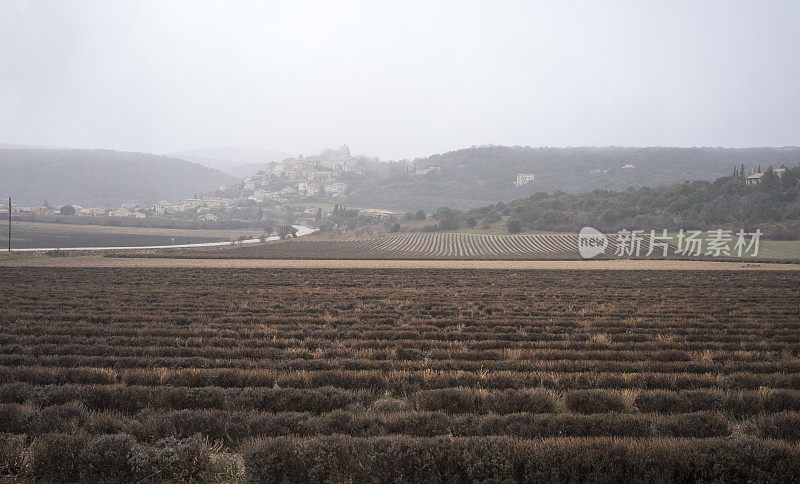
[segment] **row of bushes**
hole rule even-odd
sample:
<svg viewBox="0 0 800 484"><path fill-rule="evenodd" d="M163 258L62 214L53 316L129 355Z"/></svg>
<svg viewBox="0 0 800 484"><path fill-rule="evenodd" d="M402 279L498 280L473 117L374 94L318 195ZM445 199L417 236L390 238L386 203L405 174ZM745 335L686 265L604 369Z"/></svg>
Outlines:
<svg viewBox="0 0 800 484"><path fill-rule="evenodd" d="M14 334L0 333L0 345L18 345L37 348L40 354L64 354L77 353L93 356L122 354L185 357L207 354L217 358L266 358L283 356L285 350L304 349L312 351L321 348L323 358L347 358L353 349L371 348L379 359L404 359L394 351L404 348L417 350L433 360L450 358L496 360L503 359L503 349L511 347L537 351L542 359L606 359L610 351L619 352L619 359L635 359L639 351L648 359L669 361L692 360L685 352L703 349L735 351L742 349L757 351L776 351L799 341L789 328L774 328L781 321L778 314L768 341L759 341L751 332L768 329L760 324L734 328L728 325L719 327L726 332L709 341L707 328L695 329L655 326L649 330L645 321L637 322L637 333L624 333L631 325L618 323L619 327L609 327L601 320L582 314L582 318L593 321L590 329L574 324L558 324L551 319L544 321L491 318L497 328L484 326L478 316L468 320L455 319L439 328L416 322L413 331L396 327L397 317L368 324L357 311L359 321L334 321L330 314L311 315L309 324L288 315L290 325L261 321L269 326L271 332L253 333L250 324L232 323L228 327L242 330L238 338L207 336L193 332L173 323L152 325L141 333L131 333L123 328L105 328L116 330L111 334L92 332L92 325L83 330L46 324L52 334L29 334L22 328ZM330 346L326 337L357 342L354 346L342 348ZM561 341L560 331L568 331L575 337L566 348L552 345ZM130 340L123 354L115 343L116 336L129 336ZM656 340L657 335L669 331L673 339L669 342ZM454 348L449 344L455 341L469 343L468 347ZM524 337L516 331L521 323L525 325L526 333ZM598 340L596 336L599 331L609 338ZM188 324L202 324L190 317ZM26 320L17 320L12 324L23 325ZM31 320L27 324L41 324L41 321ZM537 326L547 321L551 326ZM309 331L314 331L314 337L309 337ZM217 318L214 323L225 324ZM183 344L174 338L186 340ZM274 340L271 335L281 335Z"/></svg>
<svg viewBox="0 0 800 484"><path fill-rule="evenodd" d="M254 440L242 448L248 479L260 482L481 482L797 482L800 478L800 452L795 445L766 441L722 439L696 440L650 439L635 440L604 438L589 439L569 438L546 440L521 440L510 438L429 438L395 437L361 438L333 436L305 439L280 437Z"/></svg>
<svg viewBox="0 0 800 484"><path fill-rule="evenodd" d="M427 358L432 361L455 361L465 364L482 360L485 364L508 362L508 350L519 351L533 361L541 361L654 362L678 362L706 364L711 362L696 359L695 355L702 350L714 355L714 362L737 371L761 371L763 363L796 364L796 358L786 359L787 354L792 357L795 341L765 343L756 341L729 343L703 341L660 344L615 342L611 343L596 343L603 348L593 348L570 342L569 349L557 348L562 345L552 338L537 344L527 340L521 343L510 334L507 339L496 339L504 334L492 333L492 339L478 342L468 339L437 341L423 340L396 342L387 341L377 342L358 340L338 332L330 336L349 344L344 348L333 348L320 345L318 341L296 340L245 340L237 347L218 347L208 343L173 347L175 339L201 338L189 335L177 335L159 345L160 341L132 342L126 347L112 346L107 341L85 340L63 336L56 338L21 338L13 335L3 336L7 341L0 345L3 354L20 358L46 357L46 361L56 361L60 358L77 357L90 358L102 356L120 357L120 361L142 357L179 359L194 358L229 361L232 367L247 367L247 361L258 358L271 359L278 363L285 358L293 360L293 364L299 364L306 360L346 360L363 358L366 351L373 363L409 361ZM63 339L68 341L57 342L37 341L39 339ZM599 339L617 337L600 332ZM742 359L743 352L747 352L749 358ZM708 338L705 334L697 338ZM259 347L248 348L251 344ZM236 344L236 339L228 342Z"/></svg>
<svg viewBox="0 0 800 484"><path fill-rule="evenodd" d="M420 412L409 410L406 402L393 399L380 399L369 410L336 410L327 413L231 411L217 410L178 410L148 409L131 416L113 411L93 412L76 403L39 408L28 405L0 404L0 431L35 436L52 432L101 434L128 433L141 440L150 442L171 435L185 437L200 433L213 440L232 445L250 437L292 435L312 436L338 433L359 436L374 436L396 434L423 436L449 435L468 436L508 435L529 438L562 436L697 437L727 436L739 432L761 437L796 440L800 432L800 413L788 412L759 416L744 422L733 421L720 412L700 412L672 415L650 414L542 414L520 413L479 415L473 414L450 415L444 412Z"/></svg>
<svg viewBox="0 0 800 484"><path fill-rule="evenodd" d="M779 442L742 439L660 439L568 438L527 440L504 437L451 438L446 437L422 438L403 436L364 438L337 435L311 438L283 437L254 439L241 446L247 480L258 482L605 482L797 482L800 477L800 450L797 445ZM142 444L128 434L89 436L82 434L44 434L30 441L25 435L0 434L0 475L20 479L59 482L84 480L105 482L166 481L183 482L241 480L242 469L235 458L220 453L199 435L182 440L172 437L159 440L154 445Z"/></svg>
<svg viewBox="0 0 800 484"><path fill-rule="evenodd" d="M203 355L206 350L209 356L219 358L263 358L284 356L285 350L306 349L312 351L321 348L323 358L347 358L355 350L366 348L374 350L377 359L405 359L395 351L406 348L415 350L432 359L456 358L467 360L499 360L504 358L503 349L510 347L536 351L540 359L608 359L608 354L616 354L620 360L636 360L640 353L647 359L691 361L691 357L686 352L702 349L738 351L743 343L753 351L775 351L782 344L796 343L798 338L786 329L774 330L766 346L759 346L760 341L746 333L766 329L762 326L735 328L724 326L725 334L717 335L712 342L702 340L708 334L706 329L691 330L657 326L648 331L644 321L636 333L627 334L628 325L609 328L595 318L589 328L569 324L541 327L539 321L522 321L493 318L497 328L482 326L478 315L471 320L456 319L441 328L431 327L420 321L414 325L415 331L399 329L394 318L368 326L362 321L333 321L331 314L319 314L309 324L296 320L289 326L264 321L274 332L259 334L246 325L232 324L228 327L242 329L240 338L205 336L186 330L175 324L150 326L148 331L159 334L132 334L124 353L119 353L120 348L114 345L116 336L127 335L123 327L115 334L91 333L91 326L83 330L47 326L54 332L47 334L27 334L23 329L17 334L0 333L0 345L18 345L40 349L40 354L64 354L77 353L94 356L121 354L185 357ZM331 347L324 336L358 342L357 346ZM574 336L568 347L554 346L553 342L560 341L560 331L568 331ZM673 338L670 342L653 340L667 329ZM454 341L462 341L470 345L455 349L449 344ZM521 321L526 327L525 337L516 332ZM599 331L607 338L596 339ZM22 325L25 321L16 320L14 324ZM310 330L315 332L313 338L308 336ZM189 324L202 324L192 319ZM391 334L392 338L383 338L384 334ZM281 337L272 339L274 333Z"/></svg>
<svg viewBox="0 0 800 484"><path fill-rule="evenodd" d="M331 386L347 389L372 389L406 393L424 389L477 386L492 389L541 387L559 390L602 388L617 389L667 389L672 390L706 388L733 389L757 389L762 387L800 390L800 372L750 373L721 374L711 371L700 373L663 373L626 368L611 372L589 371L561 372L545 367L535 371L490 371L482 367L469 372L456 368L437 370L429 368L412 370L390 367L383 370L302 370L298 371L188 368L176 370L161 368L147 368L131 369L119 372L100 367L56 368L43 367L0 368L0 381L42 385L63 384L118 384L149 386L212 387L229 388L268 387L317 388Z"/></svg>
<svg viewBox="0 0 800 484"><path fill-rule="evenodd" d="M346 390L328 387L311 389L247 388L226 389L215 387L192 388L182 387L151 387L112 385L62 385L34 386L23 383L11 383L0 386L0 403L28 403L40 406L60 405L75 401L92 410L115 410L130 414L149 408L190 409L208 409L325 412L355 404L370 405L376 398L372 392Z"/></svg>
<svg viewBox="0 0 800 484"><path fill-rule="evenodd" d="M159 440L153 445L141 444L128 434L99 435L92 437L85 434L67 434L51 433L38 436L31 441L24 435L0 434L0 475L10 476L23 480L41 480L50 482L92 481L99 482L168 481L184 482L224 478L237 472L236 463L216 453L216 449L208 444L207 440L198 435L183 439L170 437Z"/></svg>
<svg viewBox="0 0 800 484"><path fill-rule="evenodd" d="M440 410L450 413L552 413L566 410L577 413L636 412L682 413L704 411L720 411L736 417L784 411L800 411L800 391L765 389L754 391L690 390L675 392L660 390L633 391L623 390L579 390L562 393L544 390L512 390L496 391L459 387L420 391L409 395L408 400L415 410L436 411ZM349 407L368 407L380 398L379 394L363 390L353 391L330 387L308 389L280 388L152 387L111 385L86 385L32 386L23 382L0 385L0 403L27 403L42 407L77 402L92 410L115 410L130 414L149 408L186 409L249 410L280 412L291 411L322 413Z"/></svg>
<svg viewBox="0 0 800 484"><path fill-rule="evenodd" d="M311 372L315 380L325 376L337 377L346 381L346 376L339 376L342 372L376 373L405 370L411 375L427 370L445 373L463 372L462 379L476 379L478 371L497 373L501 372L542 374L547 373L626 373L639 372L647 375L660 374L698 380L708 373L720 374L717 380L719 385L735 388L750 388L759 381L787 387L800 388L800 361L794 359L772 362L713 363L709 362L644 362L576 360L524 360L510 359L500 362L485 361L429 360L421 359L402 363L355 357L337 360L310 359L276 360L267 368L236 368L233 360L183 360L190 368L182 368L181 361L169 361L158 358L97 357L39 358L36 364L27 364L24 357L12 357L6 354L0 361L7 364L0 367L0 379L7 381L24 381L41 384L56 383L124 383L149 385L160 384L191 386L261 386L276 383L290 385L299 381L291 372L303 371ZM169 365L169 370L157 366ZM364 377L357 374L350 378ZM511 349L508 354L514 356Z"/></svg>
<svg viewBox="0 0 800 484"><path fill-rule="evenodd" d="M676 392L661 390L636 391L599 389L579 390L563 393L541 390L519 390L489 391L466 388L447 388L421 391L411 395L411 400L419 410L443 410L449 413L472 413L557 412L562 406L572 412L586 414L613 412L655 412L671 414L704 411L718 411L740 417L765 412L800 411L800 392L793 390L762 389L755 391L689 390Z"/></svg>

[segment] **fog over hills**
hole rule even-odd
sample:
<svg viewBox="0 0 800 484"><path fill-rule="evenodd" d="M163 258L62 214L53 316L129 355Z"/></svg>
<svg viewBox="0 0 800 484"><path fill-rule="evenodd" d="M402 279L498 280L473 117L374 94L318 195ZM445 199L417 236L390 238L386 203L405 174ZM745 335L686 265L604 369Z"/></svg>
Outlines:
<svg viewBox="0 0 800 484"><path fill-rule="evenodd" d="M210 148L191 149L174 152L165 155L198 163L204 166L217 169L234 176L241 178L250 175L263 168L270 162L283 160L291 155L272 150L244 147L214 147Z"/></svg>
<svg viewBox="0 0 800 484"><path fill-rule="evenodd" d="M236 182L236 178L217 170L184 160L149 154L103 150L47 149L0 149L0 193L9 194L15 203L25 205L41 205L45 199L54 206L66 203L74 203L84 206L115 207L124 202L153 202L164 199L176 199L191 196L195 193L214 190L221 185Z"/></svg>
<svg viewBox="0 0 800 484"><path fill-rule="evenodd" d="M617 190L647 186L655 187L690 180L711 180L732 174L733 166L744 165L748 173L751 168L785 165L791 167L800 164L800 148L726 148L628 147L581 147L567 148L508 146L489 145L448 152L414 160L411 169L424 175L408 176L408 163L390 169L388 177L375 187L356 186L347 202L353 206L371 206L406 209L420 208L433 209L443 206L463 209L501 201L506 202L543 191L552 193L558 190L577 193L598 189ZM531 182L516 186L514 182L518 174L532 174L535 179Z"/></svg>
<svg viewBox="0 0 800 484"><path fill-rule="evenodd" d="M345 197L334 201L352 207L398 210L418 209L433 210L443 206L464 209L527 197L536 192L585 192L597 189L616 190L646 186L655 187L690 180L711 180L731 174L734 166L744 165L746 169L787 166L794 167L800 163L800 148L757 148L589 147L561 148L486 145L468 148L409 161L380 162L370 158L369 169L362 175L349 174L345 181L350 188ZM113 207L125 202L153 202L164 199L174 200L216 190L220 186L240 183L242 178L266 167L268 162L283 159L283 153L245 148L217 148L181 152L184 159L151 154L103 150L47 149L0 149L0 193L9 193L19 205L41 205L46 198L51 204L75 203L87 206ZM532 176L533 180L520 184L517 175ZM261 160L255 163L234 164L247 159ZM226 167L223 171L203 165Z"/></svg>

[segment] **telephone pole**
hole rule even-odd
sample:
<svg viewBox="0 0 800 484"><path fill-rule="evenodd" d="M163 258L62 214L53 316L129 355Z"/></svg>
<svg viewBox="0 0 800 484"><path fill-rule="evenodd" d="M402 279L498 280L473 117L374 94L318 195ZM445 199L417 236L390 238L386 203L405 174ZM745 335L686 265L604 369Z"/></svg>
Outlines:
<svg viewBox="0 0 800 484"><path fill-rule="evenodd" d="M9 197L8 202L8 251L11 252L11 225L12 221L11 210L11 197Z"/></svg>

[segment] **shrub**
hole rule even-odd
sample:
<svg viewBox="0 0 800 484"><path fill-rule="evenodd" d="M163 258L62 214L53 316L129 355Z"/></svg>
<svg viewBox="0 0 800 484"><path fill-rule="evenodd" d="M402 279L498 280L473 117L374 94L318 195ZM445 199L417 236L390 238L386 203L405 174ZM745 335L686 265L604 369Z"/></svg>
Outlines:
<svg viewBox="0 0 800 484"><path fill-rule="evenodd" d="M106 434L129 433L136 436L140 436L143 432L142 425L139 421L126 416L120 412L114 411L106 411L93 414L85 425L85 429L91 434Z"/></svg>
<svg viewBox="0 0 800 484"><path fill-rule="evenodd" d="M568 393L565 398L565 402L568 409L575 412L587 414L613 412L621 412L627 410L627 404L624 398L620 394L605 390L580 390Z"/></svg>
<svg viewBox="0 0 800 484"><path fill-rule="evenodd" d="M205 472L209 469L212 451L206 440L199 433L191 437L183 439L178 439L171 437L159 440L156 444L157 452L158 466L162 477L184 481L200 480Z"/></svg>
<svg viewBox="0 0 800 484"><path fill-rule="evenodd" d="M424 353L416 348L397 348L396 353L396 358L399 360L418 360L424 358Z"/></svg>
<svg viewBox="0 0 800 484"><path fill-rule="evenodd" d="M481 399L473 389L465 388L444 388L432 390L421 391L414 394L414 400L417 408L421 410L435 411L436 410L443 410L449 413L473 413L481 410Z"/></svg>
<svg viewBox="0 0 800 484"><path fill-rule="evenodd" d="M757 435L762 438L777 439L796 441L800 440L800 414L793 412L783 412L775 414L759 416L754 422Z"/></svg>
<svg viewBox="0 0 800 484"><path fill-rule="evenodd" d="M800 411L800 392L793 390L774 390L762 396L763 410L770 412L791 411Z"/></svg>
<svg viewBox="0 0 800 484"><path fill-rule="evenodd" d="M508 482L512 481L529 482L733 482L793 482L800 476L800 455L795 447L771 441L735 441L723 439L660 439L643 442L635 439L589 438L564 438L537 440L524 440L496 437L472 438L431 438L393 437L359 438L334 436L306 439L283 437L252 440L241 446L248 479L259 482L358 481L464 482L475 481Z"/></svg>
<svg viewBox="0 0 800 484"><path fill-rule="evenodd" d="M5 433L0 433L0 476L7 475L17 475L23 470L24 458L24 453L26 445L26 435L17 435Z"/></svg>
<svg viewBox="0 0 800 484"><path fill-rule="evenodd" d="M15 382L11 383L7 383L0 386L0 402L11 403L22 403L28 400L33 390L32 385L22 382Z"/></svg>
<svg viewBox="0 0 800 484"><path fill-rule="evenodd" d="M85 435L81 434L72 435L68 434L48 433L34 439L27 453L25 463L26 473L35 478L39 478L50 481L74 481L80 479L81 467L81 456L87 440Z"/></svg>
<svg viewBox="0 0 800 484"><path fill-rule="evenodd" d="M88 443L82 454L82 473L84 478L104 482L112 481L127 482L134 478L134 471L130 461L130 455L136 443L135 439L127 434L99 435Z"/></svg>
<svg viewBox="0 0 800 484"><path fill-rule="evenodd" d="M692 437L699 438L728 436L730 432L727 419L724 414L713 412L699 412L682 414L666 419L662 419L656 422L656 430L659 435L679 437Z"/></svg>
<svg viewBox="0 0 800 484"><path fill-rule="evenodd" d="M15 434L30 433L31 429L31 424L38 414L37 410L33 407L28 405L8 404L0 404L0 432L5 432Z"/></svg>
<svg viewBox="0 0 800 484"><path fill-rule="evenodd" d="M35 433L72 433L78 431L89 418L89 413L81 403L71 402L61 405L55 405L43 408L33 420L32 425Z"/></svg>
<svg viewBox="0 0 800 484"><path fill-rule="evenodd" d="M553 397L545 391L529 390L513 390L509 389L501 392L493 392L488 394L486 398L486 405L489 411L500 413L516 413L520 412L533 413L550 413L556 410Z"/></svg>
<svg viewBox="0 0 800 484"><path fill-rule="evenodd" d="M431 411L442 410L448 413L484 413L488 412L507 413L527 412L534 413L546 413L555 411L555 402L550 394L541 390L521 390L509 389L502 391L482 391L469 388L458 387L419 391L412 396L418 409Z"/></svg>
<svg viewBox="0 0 800 484"><path fill-rule="evenodd" d="M130 448L127 465L137 480L160 481L175 481L188 482L205 480L209 473L214 471L211 461L212 452L216 449L211 448L204 437L196 435L185 439L179 439L172 437L161 439L153 446L137 443Z"/></svg>
<svg viewBox="0 0 800 484"><path fill-rule="evenodd" d="M639 411L644 412L674 413L683 411L685 406L683 401L677 393L668 391L658 390L653 391L641 392L635 397L634 404Z"/></svg>

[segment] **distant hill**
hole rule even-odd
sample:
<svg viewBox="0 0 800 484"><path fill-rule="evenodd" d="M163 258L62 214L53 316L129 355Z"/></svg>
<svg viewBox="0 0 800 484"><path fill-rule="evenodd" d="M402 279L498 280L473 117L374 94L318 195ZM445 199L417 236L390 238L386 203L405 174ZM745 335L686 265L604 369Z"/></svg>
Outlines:
<svg viewBox="0 0 800 484"><path fill-rule="evenodd" d="M758 227L771 237L795 240L800 236L800 166L787 164L787 168L779 175L762 164L766 171L757 185L748 185L746 181L747 171L742 175L721 177L714 181L691 181L658 188L644 187L634 190L615 191L599 190L577 194L558 193L549 195L541 193L507 203L499 203L472 210L470 214L477 222L497 220L499 214L511 216L507 226L511 232L527 228L535 230L577 231L586 225L609 232L615 232L621 229L636 229L649 230L691 228L698 229L725 227L734 230L746 228L753 230Z"/></svg>
<svg viewBox="0 0 800 484"><path fill-rule="evenodd" d="M606 147L550 148L480 146L413 160L418 173L429 167L439 167L421 176L409 176L396 168L374 187L359 186L347 200L348 205L403 209L423 208L428 210L443 206L464 209L501 201L505 202L525 197L540 191L578 193L599 189L622 190L633 187L669 185L687 180L712 180L731 174L734 166L744 164L746 169L779 165L796 166L800 160L800 148L678 148L662 147L640 148ZM517 187L513 185L516 174L533 172L536 181Z"/></svg>
<svg viewBox="0 0 800 484"><path fill-rule="evenodd" d="M288 154L276 151L255 148L239 147L214 147L216 148L193 149L174 152L167 155L201 164L208 167L215 168L239 178L245 177L265 168L268 162L278 161L288 158Z"/></svg>
<svg viewBox="0 0 800 484"><path fill-rule="evenodd" d="M85 206L114 207L123 202L152 202L164 199L176 199L207 191L216 190L220 185L235 183L237 179L218 170L205 167L188 161L149 154L102 150L40 149L0 149L0 195L13 197L15 203L26 205L41 205L45 199L54 206L66 203L75 203Z"/></svg>

